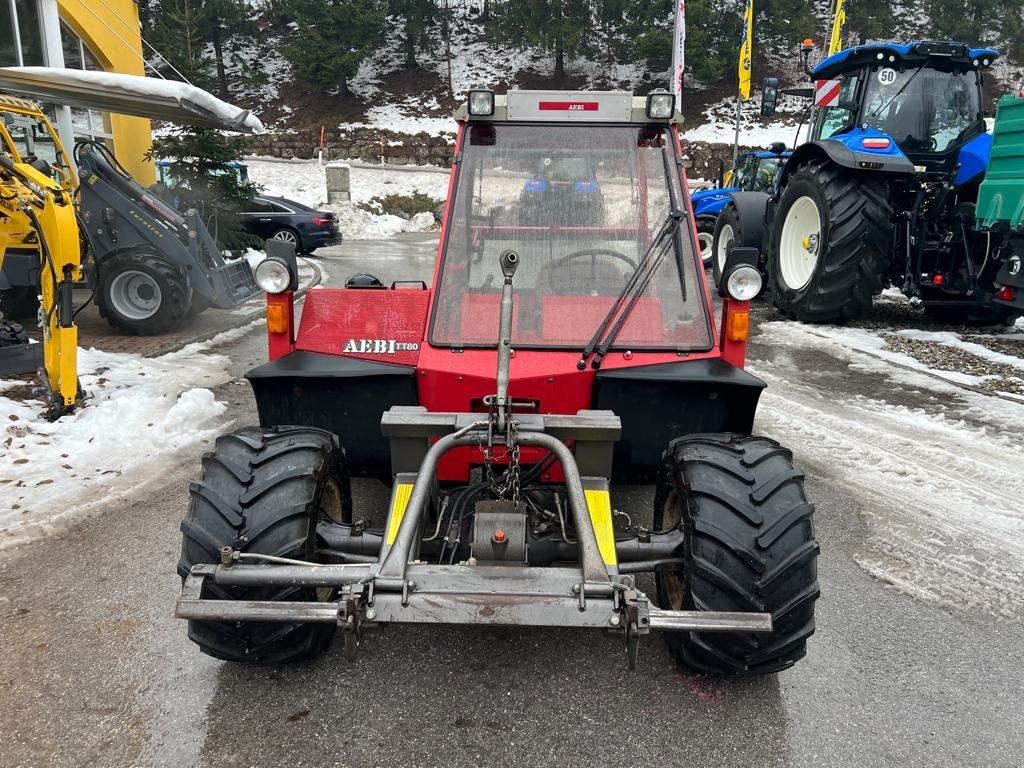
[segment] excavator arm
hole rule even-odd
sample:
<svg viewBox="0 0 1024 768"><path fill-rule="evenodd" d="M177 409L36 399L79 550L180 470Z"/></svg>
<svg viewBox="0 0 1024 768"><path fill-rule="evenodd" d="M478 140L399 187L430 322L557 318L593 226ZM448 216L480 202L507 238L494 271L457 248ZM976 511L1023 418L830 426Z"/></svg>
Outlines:
<svg viewBox="0 0 1024 768"><path fill-rule="evenodd" d="M30 239L38 248L40 263L40 287L43 340L41 374L49 392L51 403L50 414L55 418L73 409L80 394L77 372L77 333L72 302L72 282L81 278L81 259L80 236L73 199L61 185L29 164L15 160L10 152L0 151L0 264L7 247L15 243L24 244L23 234L27 226L31 233ZM25 360L38 360L6 347L0 350L0 374L29 373L37 366L30 364L25 371Z"/></svg>

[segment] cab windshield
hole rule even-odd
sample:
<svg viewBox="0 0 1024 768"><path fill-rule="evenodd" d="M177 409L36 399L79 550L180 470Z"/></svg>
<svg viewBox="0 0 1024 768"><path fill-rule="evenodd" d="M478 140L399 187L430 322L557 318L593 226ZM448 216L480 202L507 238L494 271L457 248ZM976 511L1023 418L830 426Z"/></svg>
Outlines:
<svg viewBox="0 0 1024 768"><path fill-rule="evenodd" d="M672 216L671 199L686 205L671 132L658 126L589 126L518 124L479 124L466 127L454 197L449 202L449 216L430 332L430 343L442 346L495 346L497 339L502 277L498 256L508 248L517 252L521 261L514 278L513 343L520 347L584 348L639 270L650 279L632 281L637 297L616 335L611 349L707 350L711 345L711 328L688 220Z"/></svg>
<svg viewBox="0 0 1024 768"><path fill-rule="evenodd" d="M866 126L875 128L890 135L904 152L915 153L929 152L942 153L961 143L967 131L979 125L981 118L976 72L949 72L930 68L911 68L901 72L886 68L878 68L871 72L867 81L863 121Z"/></svg>

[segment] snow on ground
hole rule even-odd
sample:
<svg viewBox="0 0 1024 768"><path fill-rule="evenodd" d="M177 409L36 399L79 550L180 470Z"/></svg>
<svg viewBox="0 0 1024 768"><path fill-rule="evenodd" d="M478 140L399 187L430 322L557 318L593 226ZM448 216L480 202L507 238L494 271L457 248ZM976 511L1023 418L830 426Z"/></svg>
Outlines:
<svg viewBox="0 0 1024 768"><path fill-rule="evenodd" d="M205 352L212 345L236 338L251 329L251 324L158 358L144 358L134 354L108 353L92 349L79 351L80 382L90 396L86 406L52 424L40 417L41 402L15 400L3 395L22 382L0 382L0 440L5 460L0 465L0 550L33 538L63 530L76 516L109 504L142 488L180 454L214 439L223 430L225 405L217 402L211 389L229 380L227 356Z"/></svg>
<svg viewBox="0 0 1024 768"><path fill-rule="evenodd" d="M787 147L793 147L800 118L798 114L779 113L774 119L766 121L759 116L759 99L753 99L744 103L741 108L739 144L743 147L766 148L774 142L784 142ZM729 98L707 107L702 118L683 123L680 137L691 142L722 143L733 144L735 136L735 98ZM800 141L806 141L807 127L805 122L801 130Z"/></svg>
<svg viewBox="0 0 1024 768"><path fill-rule="evenodd" d="M773 363L758 364L755 372L770 384L760 403L757 430L795 448L799 464L820 466L820 473L849 491L850 504L864 516L870 539L851 543L859 549L854 559L870 574L918 598L948 606L980 608L1007 619L1024 620L1024 476L1024 406L958 388L857 353L846 344L811 333L792 333L797 324L767 323L761 341L801 349L814 348L850 359L852 369L886 376L895 390L920 397L921 407L896 405L861 395L847 395L797 379Z"/></svg>
<svg viewBox="0 0 1024 768"><path fill-rule="evenodd" d="M410 221L394 215L372 213L357 206L364 203L375 197L394 194L407 195L419 192L440 200L446 198L449 178L448 171L430 166L415 167L383 165L379 167L356 164L350 166L351 204L326 205L326 169L315 160L281 160L262 158L246 158L250 179L256 184L262 186L267 194L285 197L310 206L333 211L337 214L340 228L346 239L378 239L406 231L426 231L434 226L433 216L417 216Z"/></svg>
<svg viewBox="0 0 1024 768"><path fill-rule="evenodd" d="M766 341L783 345L800 346L808 345L826 348L830 353L843 355L851 350L869 353L884 360L909 368L929 373L957 384L976 385L982 383L983 377L946 370L934 370L909 355L886 349L886 341L878 333L863 329L832 326L811 326L785 321L763 322L759 327Z"/></svg>

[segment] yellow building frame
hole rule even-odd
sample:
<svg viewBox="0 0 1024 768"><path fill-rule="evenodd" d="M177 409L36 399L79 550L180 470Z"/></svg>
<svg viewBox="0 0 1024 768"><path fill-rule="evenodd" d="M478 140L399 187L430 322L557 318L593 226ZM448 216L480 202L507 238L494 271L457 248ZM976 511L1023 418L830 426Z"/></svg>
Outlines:
<svg viewBox="0 0 1024 768"><path fill-rule="evenodd" d="M60 19L75 33L107 72L136 75L145 75L138 9L134 0L57 0ZM153 164L144 158L152 144L151 123L148 119L110 113L109 118L115 153L118 159L140 184L147 186L155 182L155 170Z"/></svg>

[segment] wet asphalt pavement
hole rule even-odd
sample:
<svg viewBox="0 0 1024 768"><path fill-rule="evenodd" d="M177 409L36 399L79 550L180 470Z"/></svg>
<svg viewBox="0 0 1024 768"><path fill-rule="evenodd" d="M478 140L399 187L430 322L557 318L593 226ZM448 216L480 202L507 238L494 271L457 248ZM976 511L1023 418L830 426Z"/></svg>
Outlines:
<svg viewBox="0 0 1024 768"><path fill-rule="evenodd" d="M834 482L830 457L807 445L792 445L815 505L822 595L807 658L789 671L767 678L725 681L679 672L656 636L642 644L639 670L628 672L619 639L580 631L388 627L368 636L361 660L348 665L337 645L315 662L283 667L244 668L206 658L186 639L184 623L170 617L179 584L174 571L189 480L198 472L197 455L184 455L166 469L161 488L83 521L66 535L25 546L0 558L0 766L551 766L1023 766L1024 621L993 618L985 611L923 603L870 577L855 561L866 546L870 499ZM433 255L429 237L411 236L395 241L353 243L323 253L322 264L332 284L369 267L384 280L429 276ZM809 364L837 399L863 394L927 406L928 394L882 383L884 377L851 376L845 362L825 355L787 360L754 343L751 352L754 369L762 359L778 378ZM240 426L257 420L247 383L234 381L216 391ZM258 330L233 345L230 351L237 376L265 358ZM617 490L615 505L649 520L650 488ZM383 506L387 493L379 483L358 481L356 507Z"/></svg>

